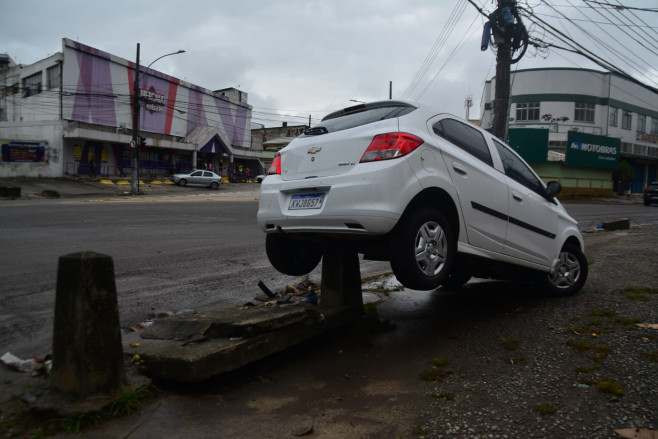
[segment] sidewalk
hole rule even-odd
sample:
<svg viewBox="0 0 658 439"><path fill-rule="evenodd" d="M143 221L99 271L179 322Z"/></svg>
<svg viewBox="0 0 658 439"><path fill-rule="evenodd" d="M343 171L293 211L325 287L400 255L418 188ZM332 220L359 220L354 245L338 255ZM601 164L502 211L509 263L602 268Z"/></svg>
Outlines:
<svg viewBox="0 0 658 439"><path fill-rule="evenodd" d="M114 196L130 196L130 178L113 176L105 178L69 177L55 178L51 177L39 178L20 177L10 178L0 178L0 187L9 188L16 187L20 188L20 199L68 198ZM140 179L139 190L142 195L155 195L173 193L179 193L182 189L168 180L164 179ZM224 182L218 191L228 187L234 188L250 188L259 187L258 183L232 183ZM204 190L208 188L196 187L194 189ZM0 200L8 198L0 196Z"/></svg>

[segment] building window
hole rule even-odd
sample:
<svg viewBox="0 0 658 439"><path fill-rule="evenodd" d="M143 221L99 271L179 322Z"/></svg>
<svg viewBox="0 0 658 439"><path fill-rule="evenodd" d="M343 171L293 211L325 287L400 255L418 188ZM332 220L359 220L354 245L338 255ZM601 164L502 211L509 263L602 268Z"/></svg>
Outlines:
<svg viewBox="0 0 658 439"><path fill-rule="evenodd" d="M630 130L632 125L632 113L628 111L624 110L622 113L622 120L621 124L623 130L624 129Z"/></svg>
<svg viewBox="0 0 658 439"><path fill-rule="evenodd" d="M637 123L637 127L636 131L641 133L645 133L646 131L646 116L641 114L638 114Z"/></svg>
<svg viewBox="0 0 658 439"><path fill-rule="evenodd" d="M530 121L539 120L540 110L540 102L532 102L528 103L516 103L516 121Z"/></svg>
<svg viewBox="0 0 658 439"><path fill-rule="evenodd" d="M651 130L650 134L658 134L658 118L652 117L651 124Z"/></svg>
<svg viewBox="0 0 658 439"><path fill-rule="evenodd" d="M62 65L58 64L54 66L47 69L48 89L52 89L59 88L60 79L61 73L61 66Z"/></svg>
<svg viewBox="0 0 658 439"><path fill-rule="evenodd" d="M581 122L587 122L594 123L594 117L595 105L587 103L575 103L575 110L574 121Z"/></svg>
<svg viewBox="0 0 658 439"><path fill-rule="evenodd" d="M609 126L618 126L618 109L615 107L610 107L609 110Z"/></svg>
<svg viewBox="0 0 658 439"><path fill-rule="evenodd" d="M22 84L23 82L23 97L28 97L42 92L42 71L37 73L23 79Z"/></svg>

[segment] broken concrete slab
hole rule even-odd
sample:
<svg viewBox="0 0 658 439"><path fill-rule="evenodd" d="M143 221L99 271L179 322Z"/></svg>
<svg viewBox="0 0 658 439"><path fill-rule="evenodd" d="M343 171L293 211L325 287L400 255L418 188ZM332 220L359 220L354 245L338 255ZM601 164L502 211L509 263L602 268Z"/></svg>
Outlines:
<svg viewBox="0 0 658 439"><path fill-rule="evenodd" d="M156 321L146 330L130 333L124 336L124 351L131 356L137 355L144 364L150 377L182 382L199 382L240 367L286 349L349 322L355 317L354 309L348 306L327 307L306 305L281 307L216 307L197 312L167 317Z"/></svg>
<svg viewBox="0 0 658 439"><path fill-rule="evenodd" d="M605 222L602 223L602 228L607 231L618 230L625 230L630 228L630 220L627 218L621 218Z"/></svg>

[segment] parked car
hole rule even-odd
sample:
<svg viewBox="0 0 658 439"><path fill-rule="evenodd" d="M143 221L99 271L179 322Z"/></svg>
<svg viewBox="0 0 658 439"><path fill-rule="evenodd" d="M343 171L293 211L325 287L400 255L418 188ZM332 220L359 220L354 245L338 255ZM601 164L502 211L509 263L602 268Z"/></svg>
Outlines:
<svg viewBox="0 0 658 439"><path fill-rule="evenodd" d="M265 246L269 262L281 273L297 276L307 274L319 264L324 244L339 239L350 240L354 248L366 258L389 261L394 274L405 287L420 290L462 285L472 277L536 280L555 295L573 294L584 285L588 272L583 239L576 222L556 198L562 187L556 180L545 184L514 150L484 130L461 119L422 104L391 100L357 105L331 113L276 154L261 185L257 218L259 226L266 234Z"/></svg>
<svg viewBox="0 0 658 439"><path fill-rule="evenodd" d="M211 171L205 170L196 170L187 174L174 174L170 176L170 180L176 184L182 186L190 185L203 186L207 186L213 189L219 188L221 184L221 177L217 174Z"/></svg>
<svg viewBox="0 0 658 439"><path fill-rule="evenodd" d="M658 203L658 181L654 181L647 186L644 191L644 206L648 206L652 203Z"/></svg>

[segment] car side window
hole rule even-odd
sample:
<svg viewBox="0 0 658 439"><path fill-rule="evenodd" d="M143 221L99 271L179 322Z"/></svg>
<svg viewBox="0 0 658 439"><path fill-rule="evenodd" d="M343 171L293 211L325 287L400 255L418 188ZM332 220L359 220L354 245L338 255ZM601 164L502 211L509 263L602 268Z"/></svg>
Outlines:
<svg viewBox="0 0 658 439"><path fill-rule="evenodd" d="M203 176L206 177L212 177L212 173L207 171L204 171Z"/></svg>
<svg viewBox="0 0 658 439"><path fill-rule="evenodd" d="M196 171L192 173L191 176L197 177L198 176L202 176L202 171Z"/></svg>
<svg viewBox="0 0 658 439"><path fill-rule="evenodd" d="M484 136L476 129L454 119L444 119L432 125L434 132L438 135L453 143L460 148L489 165L493 166L492 158Z"/></svg>
<svg viewBox="0 0 658 439"><path fill-rule="evenodd" d="M494 143L497 149L503 164L505 174L512 179L535 192L543 196L545 191L542 184L528 166L522 161L510 150L499 142L494 139Z"/></svg>

